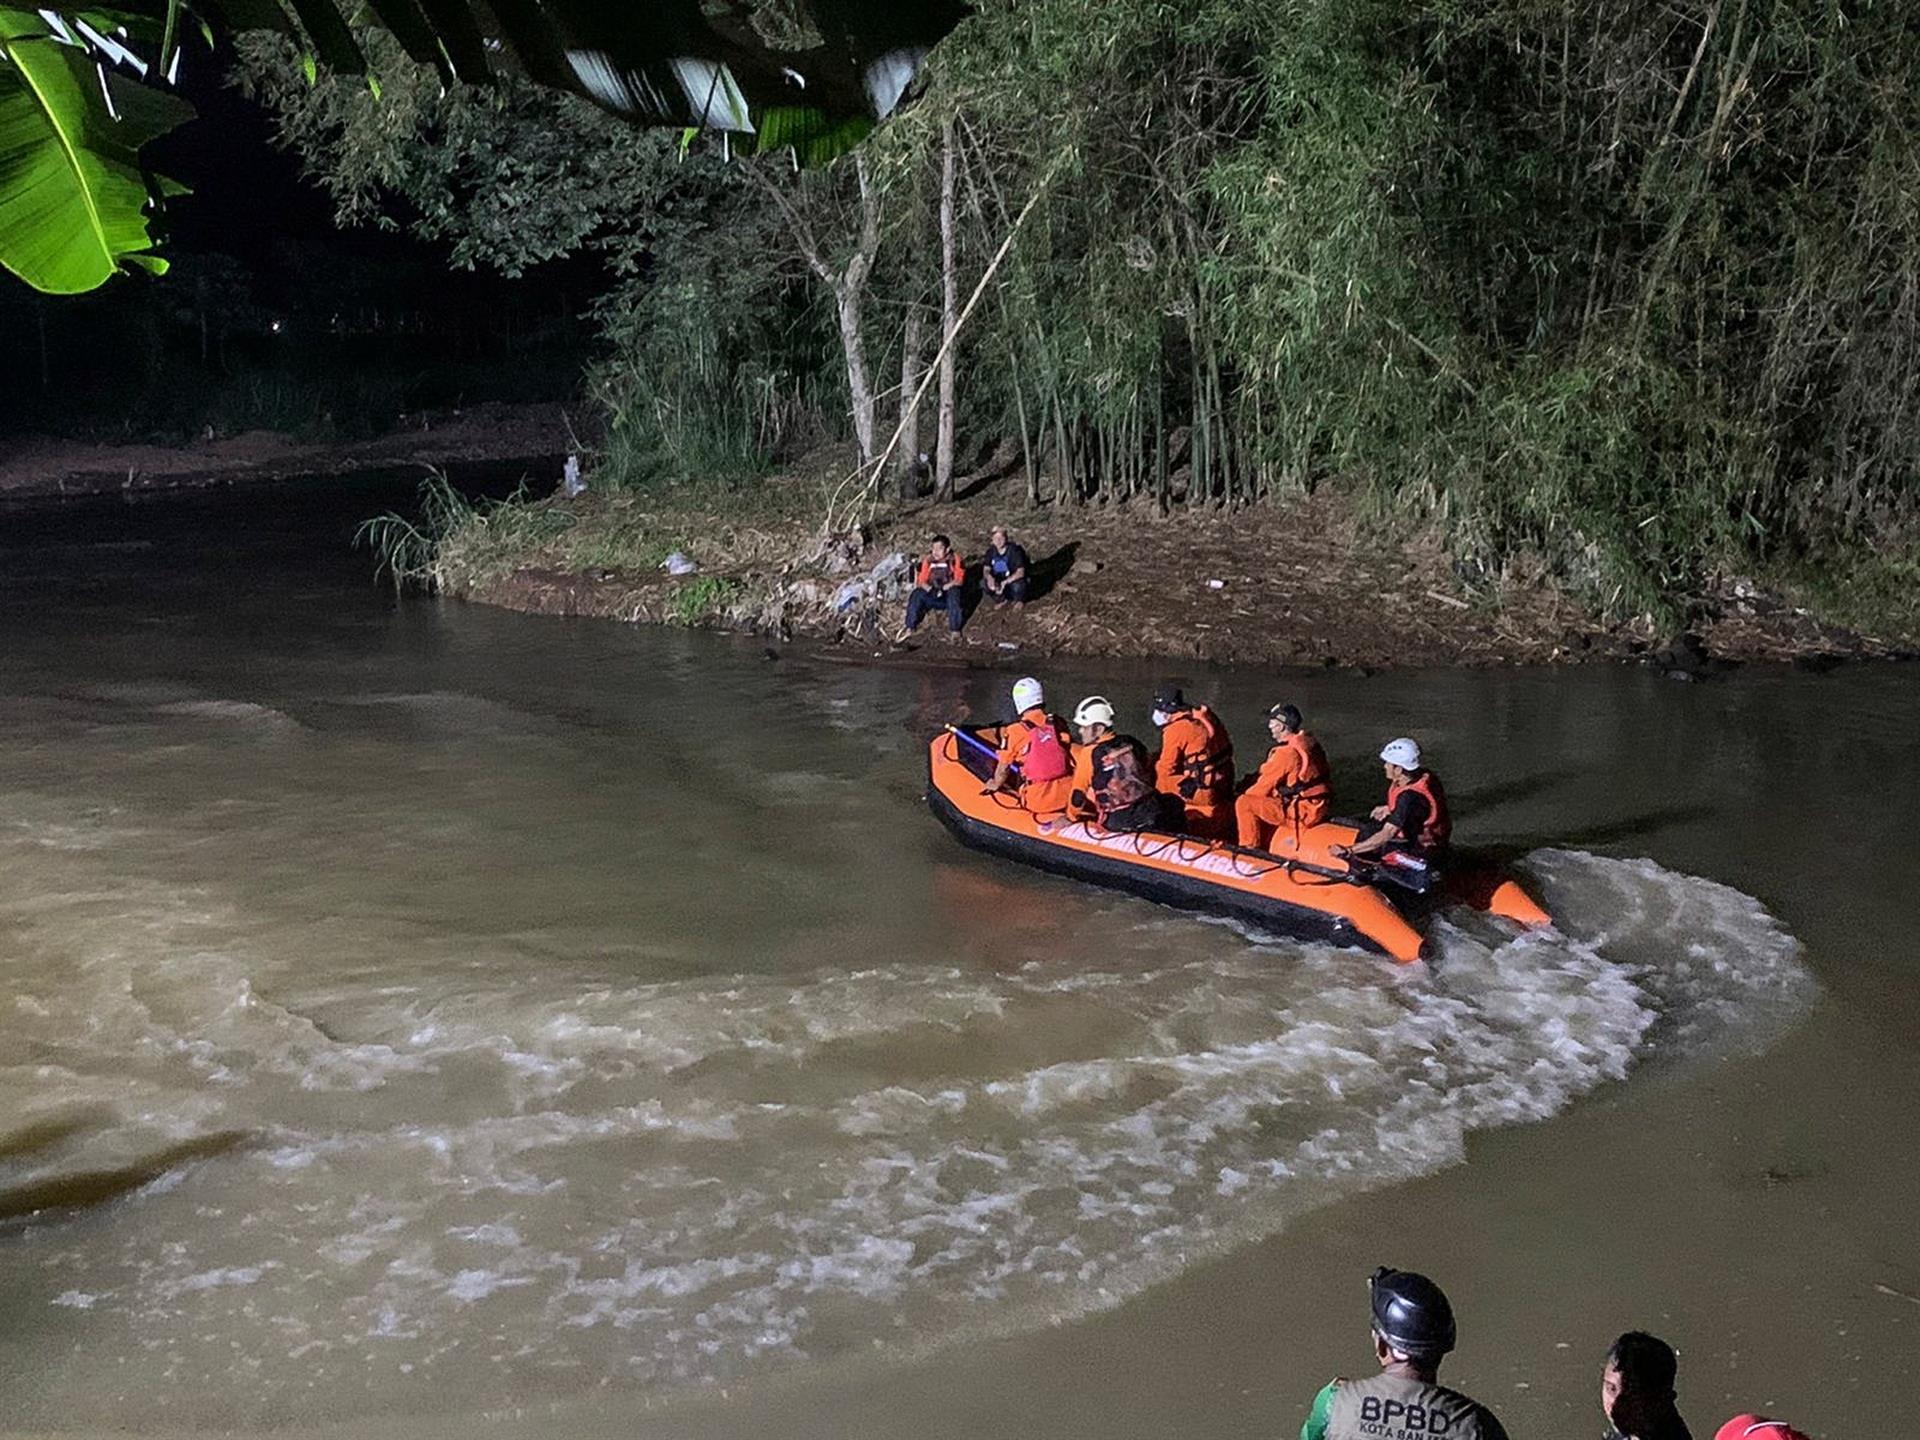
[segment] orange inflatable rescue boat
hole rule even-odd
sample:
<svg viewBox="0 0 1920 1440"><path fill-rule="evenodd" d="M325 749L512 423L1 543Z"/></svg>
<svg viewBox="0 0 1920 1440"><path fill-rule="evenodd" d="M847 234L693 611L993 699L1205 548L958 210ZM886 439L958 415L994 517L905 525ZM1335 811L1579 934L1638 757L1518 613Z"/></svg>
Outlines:
<svg viewBox="0 0 1920 1440"><path fill-rule="evenodd" d="M1518 884L1482 862L1457 854L1445 875L1417 865L1352 865L1328 853L1329 847L1353 842L1355 829L1338 821L1275 835L1271 853L1164 831L1114 832L1088 821L1058 822L1044 829L1011 793L980 793L994 770L994 746L1000 727L948 727L929 743L929 802L935 813L965 845L1063 875L1124 890L1165 904L1239 918L1271 932L1372 950L1405 964L1422 958L1426 943L1420 927L1435 909L1461 904L1528 925L1549 925L1550 917Z"/></svg>

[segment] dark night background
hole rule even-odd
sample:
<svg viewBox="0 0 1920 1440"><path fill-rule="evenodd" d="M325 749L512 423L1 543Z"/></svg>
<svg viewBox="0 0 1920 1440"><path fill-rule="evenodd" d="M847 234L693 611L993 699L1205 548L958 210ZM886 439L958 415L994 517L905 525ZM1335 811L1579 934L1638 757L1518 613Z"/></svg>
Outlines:
<svg viewBox="0 0 1920 1440"><path fill-rule="evenodd" d="M271 428L314 439L375 434L402 412L497 400L566 400L576 391L592 335L583 313L598 284L593 261L555 263L516 280L449 268L444 249L390 231L336 229L328 197L301 176L297 158L274 147L268 116L223 82L224 62L202 51L185 55L179 88L200 116L151 148L150 163L194 192L169 203L156 228L173 269L163 278L125 274L89 296L42 297L0 271L0 434L42 433L104 439L173 439Z"/></svg>

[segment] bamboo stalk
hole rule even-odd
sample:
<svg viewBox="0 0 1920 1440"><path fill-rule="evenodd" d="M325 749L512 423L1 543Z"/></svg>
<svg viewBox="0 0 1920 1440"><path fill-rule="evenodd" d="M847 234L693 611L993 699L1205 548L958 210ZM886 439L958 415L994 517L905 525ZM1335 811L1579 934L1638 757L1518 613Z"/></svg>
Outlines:
<svg viewBox="0 0 1920 1440"><path fill-rule="evenodd" d="M1155 407L1155 483L1158 511L1164 517L1169 511L1169 472L1165 415L1164 377L1156 384Z"/></svg>

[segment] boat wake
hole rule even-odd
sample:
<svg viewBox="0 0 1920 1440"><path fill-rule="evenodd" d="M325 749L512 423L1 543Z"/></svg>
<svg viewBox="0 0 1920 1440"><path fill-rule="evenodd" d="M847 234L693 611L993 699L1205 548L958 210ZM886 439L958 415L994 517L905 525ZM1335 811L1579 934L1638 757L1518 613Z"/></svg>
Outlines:
<svg viewBox="0 0 1920 1440"><path fill-rule="evenodd" d="M6 913L3 923L25 943L82 947L78 965L34 967L0 1033L0 1089L15 1144L0 1135L0 1213L13 1293L38 1302L51 1330L119 1363L5 1377L19 1425L123 1424L162 1405L179 1423L260 1424L429 1406L523 1403L612 1383L648 1388L713 1383L782 1364L921 1347L1108 1307L1207 1255L1278 1229L1309 1207L1458 1163L1470 1131L1545 1118L1642 1064L1680 1065L1792 1022L1814 990L1794 940L1749 896L1648 863L1542 850L1523 867L1565 930L1519 934L1485 918L1438 926L1434 963L1406 968L1346 951L1266 940L1113 897L1070 934L1002 917L1028 956L992 965L911 960L803 975L735 974L583 989L565 977L470 968L304 981L246 950L245 928L188 896L72 897L72 915Z"/></svg>

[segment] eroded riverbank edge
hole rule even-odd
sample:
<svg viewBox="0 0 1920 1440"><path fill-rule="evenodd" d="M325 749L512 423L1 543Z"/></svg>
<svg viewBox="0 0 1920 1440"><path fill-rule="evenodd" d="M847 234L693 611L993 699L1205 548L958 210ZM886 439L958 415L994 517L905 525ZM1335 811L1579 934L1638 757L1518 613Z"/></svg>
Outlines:
<svg viewBox="0 0 1920 1440"><path fill-rule="evenodd" d="M529 613L697 626L792 642L850 663L979 667L1061 657L1174 660L1244 667L1394 668L1640 662L1689 680L1748 662L1792 663L1816 670L1850 660L1920 655L1920 635L1869 634L1825 618L1806 598L1735 575L1683 603L1683 620L1608 619L1542 575L1514 575L1470 586L1433 535L1388 539L1343 496L1326 490L1287 508L1158 512L1151 504L1028 508L985 485L957 502L904 505L855 530L825 535L812 514L725 516L694 506L590 495L544 503L546 525L521 542L452 549L440 583L464 599ZM974 601L964 631L949 637L938 614L905 643L896 642L905 586L869 583L890 555L918 556L933 533L948 534L973 565L994 523L1005 523L1032 558L1039 594L1021 610ZM669 549L685 554L699 569L671 577L656 563ZM613 563L580 564L598 553Z"/></svg>

